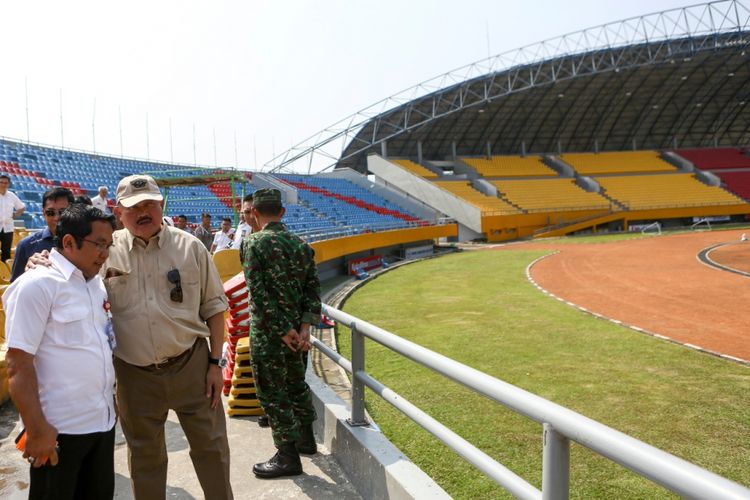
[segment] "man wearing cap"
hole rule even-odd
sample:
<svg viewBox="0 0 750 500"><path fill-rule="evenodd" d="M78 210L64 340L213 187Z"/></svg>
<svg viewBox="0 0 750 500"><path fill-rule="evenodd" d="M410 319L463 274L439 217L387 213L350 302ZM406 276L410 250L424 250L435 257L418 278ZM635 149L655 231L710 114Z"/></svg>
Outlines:
<svg viewBox="0 0 750 500"><path fill-rule="evenodd" d="M118 339L114 363L118 381L117 398L122 418L122 426L129 448L129 463L135 499L165 499L167 471L167 454L164 436L164 427L169 409L176 412L190 445L190 455L206 499L233 499L229 474L229 451L221 394L223 383L220 365L224 331L223 315L228 305L218 273L201 241L179 229L163 224L163 198L153 178L146 175L132 175L121 180L117 187L115 211L126 228L115 232L111 251L102 271L112 307L114 329Z"/></svg>
<svg viewBox="0 0 750 500"><path fill-rule="evenodd" d="M251 234L242 242L243 269L248 287L251 309L251 342L253 371L258 398L270 421L277 453L266 462L255 464L253 471L258 478L269 478L302 474L302 468L299 454L316 454L316 445L312 430L312 424L315 418L310 389L304 380L305 372L303 353L309 350L310 325L319 323L321 307L319 292L320 286L312 248L300 238L287 230L281 222L284 213L280 191L275 189L260 189L253 193L251 212L261 230Z"/></svg>

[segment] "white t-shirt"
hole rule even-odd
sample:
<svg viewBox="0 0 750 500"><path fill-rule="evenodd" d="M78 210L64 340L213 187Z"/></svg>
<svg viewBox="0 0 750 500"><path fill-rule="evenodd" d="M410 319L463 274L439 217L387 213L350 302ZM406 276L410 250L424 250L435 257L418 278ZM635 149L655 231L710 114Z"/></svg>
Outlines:
<svg viewBox="0 0 750 500"><path fill-rule="evenodd" d="M234 234L235 234L230 248L239 250L241 246L242 240L248 235L252 233L252 229L250 225L246 223L242 222L237 227Z"/></svg>
<svg viewBox="0 0 750 500"><path fill-rule="evenodd" d="M13 211L25 208L25 204L20 200L16 194L8 190L4 195L0 195L0 230L4 230L6 232L14 232Z"/></svg>
<svg viewBox="0 0 750 500"><path fill-rule="evenodd" d="M103 198L98 195L91 199L93 206L106 214L109 214L109 208L107 202L107 197Z"/></svg>
<svg viewBox="0 0 750 500"><path fill-rule="evenodd" d="M9 286L2 298L6 313L5 329L8 347L18 349L33 355L41 406L46 419L62 434L81 434L109 431L116 424L113 397L115 377L112 359L112 350L108 342L106 330L108 319L105 308L106 290L99 275L86 282L82 272L54 248L50 254L51 267L39 267L25 273Z"/></svg>
<svg viewBox="0 0 750 500"><path fill-rule="evenodd" d="M229 229L231 230L227 233L220 231L215 233L213 242L216 246L214 251L217 251L226 249L231 248L232 243L233 239L229 237L231 236L233 230Z"/></svg>

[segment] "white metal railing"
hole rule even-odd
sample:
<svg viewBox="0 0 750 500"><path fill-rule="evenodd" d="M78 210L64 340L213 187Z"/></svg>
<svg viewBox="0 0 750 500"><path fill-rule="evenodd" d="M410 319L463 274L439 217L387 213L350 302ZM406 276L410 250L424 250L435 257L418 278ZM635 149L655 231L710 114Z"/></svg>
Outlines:
<svg viewBox="0 0 750 500"><path fill-rule="evenodd" d="M750 489L629 436L566 408L397 336L374 325L327 305L323 305L323 313L352 330L352 361L348 360L316 338L312 338L313 345L352 375L352 404L350 425L357 426L366 425L364 387L368 387L516 497L527 499L567 499L569 492L569 463L570 441L574 441L650 480L684 497L715 500L724 499L750 499ZM513 410L541 424L543 428L543 478L541 491L375 379L365 371L364 338L370 339L397 353Z"/></svg>

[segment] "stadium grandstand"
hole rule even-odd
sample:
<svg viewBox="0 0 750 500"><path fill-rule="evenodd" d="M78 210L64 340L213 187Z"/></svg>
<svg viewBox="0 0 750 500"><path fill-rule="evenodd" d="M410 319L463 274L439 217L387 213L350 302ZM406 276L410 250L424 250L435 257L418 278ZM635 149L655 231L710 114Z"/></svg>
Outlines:
<svg viewBox="0 0 750 500"><path fill-rule="evenodd" d="M0 138L0 171L10 175L13 190L28 206L20 222L31 231L45 227L40 198L52 186L68 187L76 194L94 195L101 184L113 193L120 178L137 172L155 176L165 192L167 217L185 214L192 225L199 223L203 212L237 221L241 196L269 186L282 191L286 210L283 222L313 245L321 281L366 265L382 266L386 255L406 260L433 255L436 240L497 242L578 233L628 231L656 222L669 226L685 226L697 220L747 221L750 210L750 53L750 11L740 1L728 0L677 9L603 25L495 56L437 77L377 103L333 125L250 172L227 168L205 168L116 157ZM622 465L679 493L686 492L671 483L668 472L652 475L639 465L604 454ZM505 472L491 479L504 486L525 481ZM523 498L542 498L542 492L525 482ZM568 445L577 438L549 428ZM361 473L351 481L373 482L372 477ZM500 465L488 456L486 471ZM567 470L556 479L567 488Z"/></svg>
<svg viewBox="0 0 750 500"><path fill-rule="evenodd" d="M646 221L677 225L705 217L741 221L750 211L747 199L750 180L747 151L750 119L746 106L750 93L748 10L741 2L727 1L692 6L599 26L507 52L436 77L361 110L273 159L265 166L273 172L300 167L324 171L350 169L374 176L375 182L392 187L459 223L459 239L509 240L521 237L603 230L627 230L630 225ZM637 184L633 189L653 194L639 201L616 190L616 183ZM537 199L549 186L558 186L546 205ZM676 195L687 185L693 194ZM634 177L612 181L605 176ZM449 187L453 198L447 198L444 193ZM512 178L525 181L512 185ZM551 178L568 182L550 183Z"/></svg>

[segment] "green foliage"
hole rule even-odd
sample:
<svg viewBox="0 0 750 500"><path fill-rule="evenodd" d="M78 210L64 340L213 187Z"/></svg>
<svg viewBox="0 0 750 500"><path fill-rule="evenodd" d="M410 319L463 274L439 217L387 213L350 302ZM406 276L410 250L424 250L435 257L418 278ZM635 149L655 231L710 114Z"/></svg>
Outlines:
<svg viewBox="0 0 750 500"><path fill-rule="evenodd" d="M527 251L480 251L455 254L402 267L368 283L347 301L344 308L348 313L514 385L555 402L740 483L750 486L750 405L746 404L750 388L749 368L632 331L595 318L547 297L526 281L524 268L543 253ZM385 349L372 341L366 343L366 369L384 383L537 487L541 487L542 430L541 426ZM368 390L368 410L390 440L455 498L508 498L508 494L426 432ZM668 491L576 444L571 451L571 498L668 498ZM350 356L350 337L348 329L339 327L340 352Z"/></svg>

